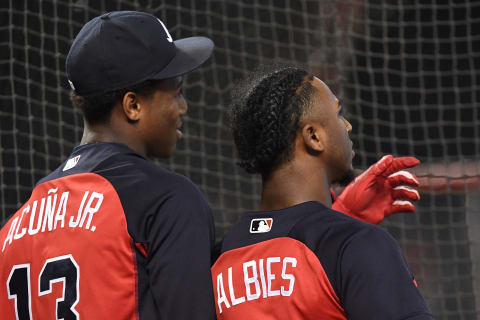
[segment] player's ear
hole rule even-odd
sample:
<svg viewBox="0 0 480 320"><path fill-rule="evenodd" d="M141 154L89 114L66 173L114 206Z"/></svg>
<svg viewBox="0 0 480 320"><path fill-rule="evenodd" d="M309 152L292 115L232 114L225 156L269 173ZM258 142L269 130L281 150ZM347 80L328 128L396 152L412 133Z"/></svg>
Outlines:
<svg viewBox="0 0 480 320"><path fill-rule="evenodd" d="M319 152L317 153L323 152L325 147L324 140L324 132L323 127L316 123L310 123L306 122L301 129L301 135L304 143L307 150L311 152Z"/></svg>
<svg viewBox="0 0 480 320"><path fill-rule="evenodd" d="M123 111L128 121L138 121L140 118L141 107L139 103L137 94L134 92L127 92L123 97L122 101L122 105Z"/></svg>

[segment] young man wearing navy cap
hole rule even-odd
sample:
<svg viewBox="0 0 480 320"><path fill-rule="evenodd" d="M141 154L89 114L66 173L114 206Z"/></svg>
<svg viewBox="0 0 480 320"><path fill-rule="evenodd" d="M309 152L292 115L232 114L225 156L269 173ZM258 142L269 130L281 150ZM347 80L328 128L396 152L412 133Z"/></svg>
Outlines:
<svg viewBox="0 0 480 320"><path fill-rule="evenodd" d="M213 44L209 38L194 37L174 41L162 21L147 13L124 11L107 13L88 22L81 30L72 44L66 63L67 74L72 90L72 103L83 111L84 133L80 145L75 147L69 159L36 185L29 200L18 210L0 231L0 281L5 289L0 289L0 307L3 319L199 319L215 318L210 272L211 254L214 242L214 225L209 207L198 189L186 178L163 169L152 162L149 157L170 157L181 134L181 117L187 112L187 105L182 93L182 76L200 66L212 54Z"/></svg>

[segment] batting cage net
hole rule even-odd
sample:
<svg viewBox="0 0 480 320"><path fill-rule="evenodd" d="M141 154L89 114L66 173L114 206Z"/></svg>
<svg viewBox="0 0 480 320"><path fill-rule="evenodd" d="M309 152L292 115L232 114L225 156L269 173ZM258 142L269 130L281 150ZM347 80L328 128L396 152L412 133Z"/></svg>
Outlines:
<svg viewBox="0 0 480 320"><path fill-rule="evenodd" d="M365 169L385 154L417 156L423 164L414 170L422 179L421 197L414 214L400 214L387 218L383 224L399 242L424 296L437 319L476 319L480 309L480 199L479 190L480 166L477 159L480 153L480 2L463 0L437 1L395 0L263 0L178 0L174 1L44 0L40 1L6 0L0 3L0 164L0 217L3 223L28 198L33 185L62 162L81 138L83 124L79 112L71 107L64 65L71 41L86 22L93 17L112 10L139 10L153 13L165 22L174 38L201 35L211 37L216 45L215 53L206 65L186 78L185 93L190 109L184 122L185 134L178 146L175 156L161 164L192 179L206 195L213 209L219 238L238 219L242 211L256 208L261 190L258 178L246 174L235 165L236 155L224 113L235 81L260 64L276 61L305 65L328 84L340 99L353 126L352 136L356 150L355 167Z"/></svg>

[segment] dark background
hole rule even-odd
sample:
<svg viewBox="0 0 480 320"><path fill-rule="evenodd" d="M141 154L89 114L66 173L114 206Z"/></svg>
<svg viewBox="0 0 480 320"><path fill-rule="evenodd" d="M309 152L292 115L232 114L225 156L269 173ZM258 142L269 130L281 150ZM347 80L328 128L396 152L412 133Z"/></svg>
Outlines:
<svg viewBox="0 0 480 320"><path fill-rule="evenodd" d="M80 140L83 126L80 114L72 108L68 98L69 89L64 69L66 55L72 40L84 24L93 17L112 10L139 10L153 13L163 20L174 38L201 35L211 37L216 45L214 55L205 66L187 77L185 87L189 108L184 127L186 131L174 157L159 163L189 177L201 188L212 206L219 238L237 220L243 210L255 209L261 192L258 177L248 175L235 165L235 149L224 116L234 82L259 64L279 61L305 65L328 84L340 99L353 126L352 137L356 148L355 166L363 170L385 154L417 156L427 169L430 164L471 163L479 156L480 48L480 3L476 1L369 1L365 0L311 1L280 0L260 1L246 0L206 1L87 1L1 1L0 13L0 220L4 222L28 197L35 182L59 165ZM451 189L447 181L446 193L424 192L414 215L401 214L387 219L384 225L398 240L433 312L438 319L475 319L479 307L477 269L478 262L471 220L479 214L470 206L472 195L465 190ZM468 174L460 168L456 176L464 177Z"/></svg>

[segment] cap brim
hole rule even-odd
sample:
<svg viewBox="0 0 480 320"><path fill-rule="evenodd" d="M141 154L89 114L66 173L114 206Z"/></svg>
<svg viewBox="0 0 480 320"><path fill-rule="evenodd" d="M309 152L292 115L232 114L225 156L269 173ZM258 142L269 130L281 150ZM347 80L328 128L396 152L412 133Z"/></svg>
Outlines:
<svg viewBox="0 0 480 320"><path fill-rule="evenodd" d="M176 48L176 54L172 60L157 74L149 78L152 79L167 79L185 74L197 68L205 62L211 56L214 46L213 41L205 37L190 37L174 41Z"/></svg>

